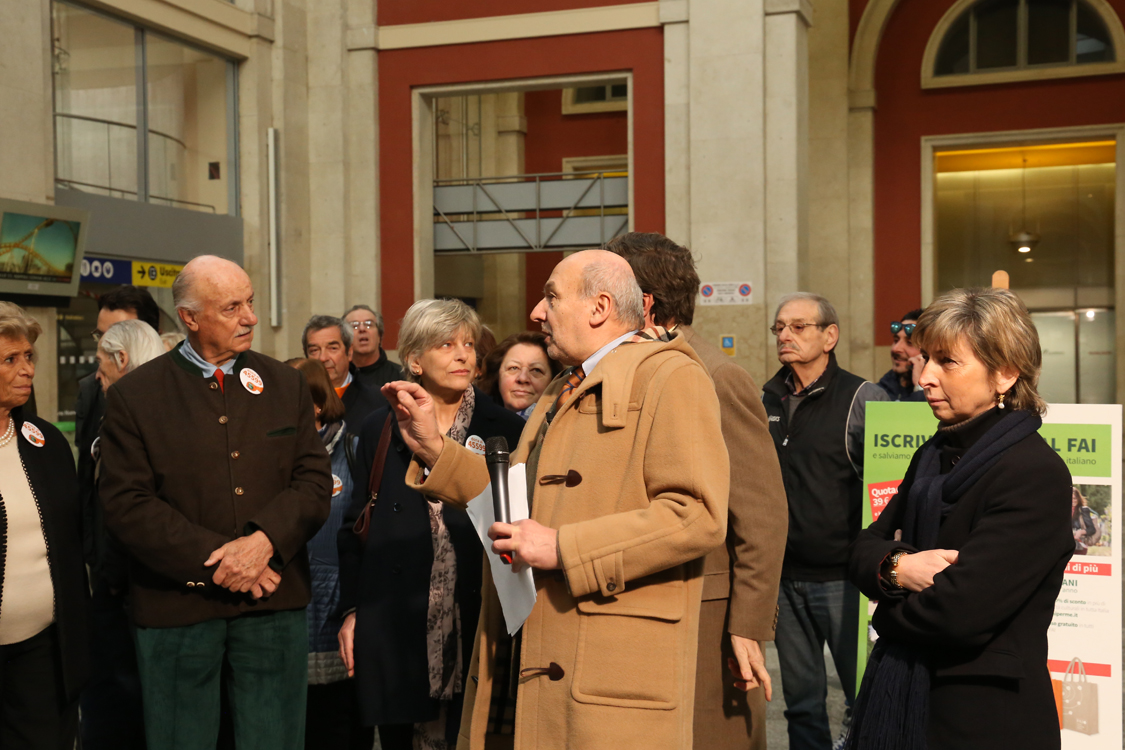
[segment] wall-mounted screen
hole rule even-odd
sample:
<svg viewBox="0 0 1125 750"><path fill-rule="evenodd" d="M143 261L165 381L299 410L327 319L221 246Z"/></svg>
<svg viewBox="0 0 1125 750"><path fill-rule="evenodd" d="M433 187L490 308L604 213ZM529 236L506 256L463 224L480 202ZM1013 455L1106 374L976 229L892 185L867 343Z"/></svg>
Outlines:
<svg viewBox="0 0 1125 750"><path fill-rule="evenodd" d="M0 199L0 294L67 296L76 296L80 275L80 267L90 215L88 211L66 207Z"/></svg>

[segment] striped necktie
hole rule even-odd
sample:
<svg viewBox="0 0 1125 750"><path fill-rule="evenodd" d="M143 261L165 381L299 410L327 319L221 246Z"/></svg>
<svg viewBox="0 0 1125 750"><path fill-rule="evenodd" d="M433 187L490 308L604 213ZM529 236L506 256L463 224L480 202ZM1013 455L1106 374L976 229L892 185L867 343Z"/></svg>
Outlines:
<svg viewBox="0 0 1125 750"><path fill-rule="evenodd" d="M553 412L557 413L570 397L574 390L579 386L586 376L581 366L573 370L567 378L566 383L560 392L554 406Z"/></svg>

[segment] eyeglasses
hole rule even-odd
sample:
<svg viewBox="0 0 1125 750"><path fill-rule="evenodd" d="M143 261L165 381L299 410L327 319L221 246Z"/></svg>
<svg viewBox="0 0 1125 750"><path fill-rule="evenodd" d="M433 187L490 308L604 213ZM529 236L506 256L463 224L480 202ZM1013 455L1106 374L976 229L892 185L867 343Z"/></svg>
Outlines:
<svg viewBox="0 0 1125 750"><path fill-rule="evenodd" d="M816 323L810 323L794 322L796 323L784 324L776 323L768 329L775 337L780 335L787 327L796 335L800 335L806 328L815 327L824 328L828 324Z"/></svg>
<svg viewBox="0 0 1125 750"><path fill-rule="evenodd" d="M362 321L354 321L350 323L353 330L361 330L359 329L369 330L376 327L376 322L372 320L366 320Z"/></svg>
<svg viewBox="0 0 1125 750"><path fill-rule="evenodd" d="M891 334L896 336L901 331L905 331L907 339L910 338L916 326L916 323L904 323L897 321L890 323Z"/></svg>

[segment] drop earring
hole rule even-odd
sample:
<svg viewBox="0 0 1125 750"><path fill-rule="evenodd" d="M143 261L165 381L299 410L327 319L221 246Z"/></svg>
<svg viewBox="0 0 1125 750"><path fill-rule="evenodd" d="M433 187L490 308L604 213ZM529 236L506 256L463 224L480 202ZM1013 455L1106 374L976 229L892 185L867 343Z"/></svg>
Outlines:
<svg viewBox="0 0 1125 750"><path fill-rule="evenodd" d="M999 393L998 396L998 408L1002 410L1006 408L1004 401L1006 393Z"/></svg>

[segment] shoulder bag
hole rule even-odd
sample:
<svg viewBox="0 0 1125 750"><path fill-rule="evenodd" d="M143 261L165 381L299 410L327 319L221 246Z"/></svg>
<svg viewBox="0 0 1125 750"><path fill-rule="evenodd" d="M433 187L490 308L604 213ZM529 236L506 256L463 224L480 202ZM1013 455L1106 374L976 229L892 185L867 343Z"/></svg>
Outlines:
<svg viewBox="0 0 1125 750"><path fill-rule="evenodd" d="M383 427L377 449L373 460L369 483L369 499L353 527L353 532L360 540L361 544L366 545L370 527L370 519L372 510L377 500L390 441L393 415L393 409L388 415Z"/></svg>

